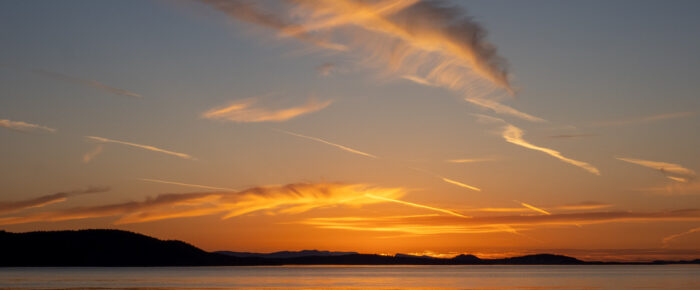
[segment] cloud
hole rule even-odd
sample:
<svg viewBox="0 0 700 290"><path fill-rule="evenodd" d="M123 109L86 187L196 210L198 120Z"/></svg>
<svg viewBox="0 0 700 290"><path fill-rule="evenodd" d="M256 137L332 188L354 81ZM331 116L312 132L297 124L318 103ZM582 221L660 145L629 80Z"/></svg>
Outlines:
<svg viewBox="0 0 700 290"><path fill-rule="evenodd" d="M68 197L76 195L105 192L111 189L108 187L87 187L89 188L64 192L60 192L20 201L10 201L4 202L0 201L0 215L16 212L32 208L44 207L48 205L65 201Z"/></svg>
<svg viewBox="0 0 700 290"><path fill-rule="evenodd" d="M377 156L357 150L341 145L324 140L319 138L308 136L287 131L275 129L275 131L294 136L311 140L332 146L348 152L372 158L378 158Z"/></svg>
<svg viewBox="0 0 700 290"><path fill-rule="evenodd" d="M217 187L202 185L185 183L170 181L160 180L156 179L142 178L137 179L139 180L149 182L165 184L176 185L188 187L198 188L205 189L214 190L235 191L235 189L223 187Z"/></svg>
<svg viewBox="0 0 700 290"><path fill-rule="evenodd" d="M444 162L453 163L472 163L485 162L497 160L496 158L490 157L486 157L482 158L473 158L459 159L455 159L447 160Z"/></svg>
<svg viewBox="0 0 700 290"><path fill-rule="evenodd" d="M102 90L116 95L132 97L141 98L142 96L136 93L126 90L109 86L99 82L92 80L87 80L78 78L60 73L41 70L32 70L32 72L40 75L54 79L78 84L92 87L97 88Z"/></svg>
<svg viewBox="0 0 700 290"><path fill-rule="evenodd" d="M139 202L135 201L95 206L76 207L57 211L43 212L22 216L0 218L1 225L37 222L51 222L80 219L107 217L118 217L116 224L138 223L175 218L218 215L225 219L261 211L265 211L272 214L291 214L304 212L312 209L346 205L360 206L385 202L382 198L397 200L406 193L402 188L387 188L375 187L361 184L321 183L297 183L288 185L255 187L240 191L208 192L201 192L174 194L163 194ZM369 193L373 198L367 197Z"/></svg>
<svg viewBox="0 0 700 290"><path fill-rule="evenodd" d="M530 230L542 227L610 223L618 223L648 221L700 221L700 209L686 209L684 210L647 212L612 211L606 212L589 212L542 215L521 215L487 216L465 218L443 215L394 216L376 217L309 218L299 222L321 228L363 231L397 232L413 234L457 234L505 232Z"/></svg>
<svg viewBox="0 0 700 290"><path fill-rule="evenodd" d="M532 122L545 122L546 120L517 110L513 108L495 101L482 98L467 97L465 100L471 103L491 110L497 113L501 114L508 115Z"/></svg>
<svg viewBox="0 0 700 290"><path fill-rule="evenodd" d="M420 204L413 203L400 200L377 196L370 194L366 194L366 196L372 198L380 200L392 202L410 206L420 208L422 208L447 214L464 218L469 218L469 216L466 216L452 210L443 209L429 206Z"/></svg>
<svg viewBox="0 0 700 290"><path fill-rule="evenodd" d="M639 124L648 123L665 120L691 117L696 115L698 113L692 112L676 112L672 113L667 113L654 115L628 119L611 121L599 122L593 123L592 126L597 127L604 127L619 126Z"/></svg>
<svg viewBox="0 0 700 290"><path fill-rule="evenodd" d="M285 121L307 114L322 110L331 104L331 100L320 102L313 99L309 99L306 104L300 106L283 109L273 110L255 106L256 99L247 99L242 101L236 102L226 106L214 108L202 114L202 118L213 119L220 119L237 122L280 122Z"/></svg>
<svg viewBox="0 0 700 290"><path fill-rule="evenodd" d="M360 64L374 69L385 75L403 78L425 85L441 87L464 95L468 102L500 113L538 122L543 119L519 111L496 101L491 95L501 90L513 95L514 90L509 81L509 75L505 59L499 55L495 46L486 40L487 31L461 8L442 1L392 0L382 1L318 0L279 1L277 9L268 9L266 13L249 2L216 0L200 0L238 20L253 23L275 30L281 37L294 37L317 46L351 54ZM340 39L348 43L337 44Z"/></svg>
<svg viewBox="0 0 700 290"><path fill-rule="evenodd" d="M551 213L540 208L533 206L529 204L517 201L516 202L529 209L537 212L542 213L546 215L551 215Z"/></svg>
<svg viewBox="0 0 700 290"><path fill-rule="evenodd" d="M98 144L94 149L88 152L86 152L83 156L83 163L88 163L94 158L101 153L103 149L103 145L102 144Z"/></svg>
<svg viewBox="0 0 700 290"><path fill-rule="evenodd" d="M343 45L335 43L321 36L303 32L292 33L286 32L299 26L292 23L281 16L275 14L271 11L265 11L249 1L227 0L197 0L200 2L208 5L220 11L237 20L254 24L277 31L279 37L293 37L297 39L326 49L341 51L348 49Z"/></svg>
<svg viewBox="0 0 700 290"><path fill-rule="evenodd" d="M190 160L195 160L197 159L187 154L170 151L166 150L156 147L148 145L145 145L128 142L110 139L101 137L91 136L86 136L88 139L104 143L112 143L124 145L143 149L151 151L158 152Z"/></svg>
<svg viewBox="0 0 700 290"><path fill-rule="evenodd" d="M465 188L476 191L482 191L479 188L465 184L461 182L446 178L447 177L439 177L445 182L451 184L456 185L460 187Z"/></svg>
<svg viewBox="0 0 700 290"><path fill-rule="evenodd" d="M598 136L595 134L563 134L559 135L555 135L549 136L550 138L563 139L567 139L582 138L587 137Z"/></svg>
<svg viewBox="0 0 700 290"><path fill-rule="evenodd" d="M700 227L697 227L681 233L671 235L666 237L662 239L662 243L666 246L672 241L679 238L693 233L700 232Z"/></svg>
<svg viewBox="0 0 700 290"><path fill-rule="evenodd" d="M523 139L524 132L520 129L512 125L506 124L502 133L502 137L508 142L520 146L533 150L538 151L545 153L562 161L584 169L589 172L596 175L600 175L599 170L593 166L585 162L575 160L565 157L559 152L552 149L537 146L530 143Z"/></svg>
<svg viewBox="0 0 700 290"><path fill-rule="evenodd" d="M336 70L336 64L328 62L326 62L316 67L317 72L319 76L328 76Z"/></svg>
<svg viewBox="0 0 700 290"><path fill-rule="evenodd" d="M582 202L574 204L569 204L555 207L558 209L565 210L590 210L610 207L613 205L609 204L591 201L584 201L586 202Z"/></svg>
<svg viewBox="0 0 700 290"><path fill-rule="evenodd" d="M12 130L22 132L30 132L38 130L42 130L48 132L54 133L56 130L52 128L47 127L35 124L28 123L20 121L13 121L5 119L0 119L0 126Z"/></svg>
<svg viewBox="0 0 700 290"><path fill-rule="evenodd" d="M654 169L659 171L666 177L672 180L679 182L687 182L695 177L696 173L692 170L677 164L662 162L645 160L632 158L616 157L616 159L630 163Z"/></svg>

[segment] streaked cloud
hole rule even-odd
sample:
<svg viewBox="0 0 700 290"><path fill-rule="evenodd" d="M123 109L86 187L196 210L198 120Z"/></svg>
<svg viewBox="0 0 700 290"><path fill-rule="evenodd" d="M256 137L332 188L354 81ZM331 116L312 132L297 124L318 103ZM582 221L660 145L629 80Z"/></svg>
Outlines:
<svg viewBox="0 0 700 290"><path fill-rule="evenodd" d="M219 119L237 122L280 122L289 120L294 118L321 110L330 105L333 101L329 100L320 102L313 99L309 99L306 104L299 106L283 109L272 109L256 106L257 99L246 99L221 107L214 108L202 114L202 118L213 119Z"/></svg>
<svg viewBox="0 0 700 290"><path fill-rule="evenodd" d="M580 138L598 136L595 134L562 134L560 135L553 135L549 136L550 138L563 139L573 139Z"/></svg>
<svg viewBox="0 0 700 290"><path fill-rule="evenodd" d="M499 55L495 46L486 40L487 31L460 7L441 1L395 0L377 1L333 0L310 1L306 0L277 2L277 9L264 9L249 2L216 0L200 0L236 19L272 29L281 37L293 37L320 47L350 54L362 65L377 70L380 75L407 79L423 85L445 88L466 97L468 102L501 114L506 114L534 122L542 122L541 118L524 113L501 103L494 95L499 93L514 94L514 90L509 80L508 66L504 58ZM341 45L338 41L346 41Z"/></svg>
<svg viewBox="0 0 700 290"><path fill-rule="evenodd" d="M77 78L75 77L60 73L47 71L43 70L31 70L35 73L43 76L62 81L83 85L93 87L116 95L132 97L140 98L143 97L139 94L123 89L112 87L96 81Z"/></svg>
<svg viewBox="0 0 700 290"><path fill-rule="evenodd" d="M329 76L334 72L335 72L337 66L335 63L327 62L316 67L316 70L319 76Z"/></svg>
<svg viewBox="0 0 700 290"><path fill-rule="evenodd" d="M611 205L613 204L609 204L591 201L586 201L584 202L583 202L558 206L557 205L556 209L565 210L589 210L605 208L613 206Z"/></svg>
<svg viewBox="0 0 700 290"><path fill-rule="evenodd" d="M551 215L551 213L545 210L534 206L523 202L516 201L516 202L529 209L537 212L542 213L546 215Z"/></svg>
<svg viewBox="0 0 700 290"><path fill-rule="evenodd" d="M508 142L520 146L533 150L542 152L558 159L562 161L584 169L589 172L596 175L601 175L598 169L588 163L572 159L565 157L559 152L555 150L547 148L534 145L530 143L523 139L524 132L520 129L512 125L506 124L502 133L502 137Z"/></svg>
<svg viewBox="0 0 700 290"><path fill-rule="evenodd" d="M483 162L494 161L498 159L491 157L484 157L482 158L475 158L455 159L447 160L444 162L453 163L478 163Z"/></svg>
<svg viewBox="0 0 700 290"><path fill-rule="evenodd" d="M672 180L679 182L687 182L692 179L695 178L696 174L694 170L689 169L677 164L669 163L665 162L653 161L631 158L620 157L616 157L616 159L630 163L642 166L656 170L660 172L666 177Z"/></svg>
<svg viewBox="0 0 700 290"><path fill-rule="evenodd" d="M506 232L531 230L544 227L569 226L592 224L637 222L644 221L664 221L668 222L679 221L700 221L700 209L684 209L686 210L639 212L617 211L569 213L564 214L485 216L464 218L447 215L388 216L382 217L346 217L326 218L322 217L306 219L299 222L321 228L360 231L398 232L403 233L428 235L433 234L462 234Z"/></svg>
<svg viewBox="0 0 700 290"><path fill-rule="evenodd" d="M370 194L366 194L366 196L371 198L397 203L414 207L426 209L439 212L444 213L451 215L465 218L469 218L469 216L466 216L452 210L438 208L420 204L414 203L409 202L390 198L377 196Z"/></svg>
<svg viewBox="0 0 700 290"><path fill-rule="evenodd" d="M465 184L461 182L450 179L445 177L441 177L442 180L447 183L455 185L460 187L465 188L476 191L480 191L482 190L478 188L470 185Z"/></svg>
<svg viewBox="0 0 700 290"><path fill-rule="evenodd" d="M628 125L648 123L659 121L674 119L685 118L689 118L698 114L695 112L676 112L672 113L667 113L647 116L627 119L610 121L598 122L592 124L592 126L599 127L621 126Z"/></svg>
<svg viewBox="0 0 700 290"><path fill-rule="evenodd" d="M143 178L139 178L138 180L155 183L167 184L171 185L175 185L187 187L204 189L224 191L235 191L236 189L229 188L223 187L218 187L203 185L186 183L171 181L161 180L157 179Z"/></svg>
<svg viewBox="0 0 700 290"><path fill-rule="evenodd" d="M228 0L196 0L202 3L206 4L226 14L230 17L234 19L258 25L278 32L278 37L293 37L297 39L314 45L326 49L341 51L346 50L346 46L340 44L334 43L327 38L322 36L304 32L297 30L298 25L291 22L283 17L256 5L262 2L255 3L250 1ZM295 29L298 32L292 33L288 32Z"/></svg>
<svg viewBox="0 0 700 290"><path fill-rule="evenodd" d="M48 127L35 124L28 123L20 121L13 121L6 119L0 119L0 127L6 128L12 130L22 132L30 132L39 130L53 133L57 130Z"/></svg>
<svg viewBox="0 0 700 290"><path fill-rule="evenodd" d="M681 233L671 235L666 237L662 239L662 244L663 242L664 246L668 246L670 242L674 240L693 233L700 232L700 227L697 227Z"/></svg>
<svg viewBox="0 0 700 290"><path fill-rule="evenodd" d="M338 144L327 141L320 138L313 137L300 134L282 130L276 129L275 130L275 131L294 136L311 140L318 142L335 147L348 152L372 158L378 158L377 156L357 150Z"/></svg>
<svg viewBox="0 0 700 290"><path fill-rule="evenodd" d="M42 212L21 216L6 217L0 218L0 224L4 225L37 222L51 222L80 219L106 217L117 217L116 224L137 223L177 218L213 215L218 215L225 219L261 211L273 214L292 214L305 212L314 209L346 205L359 206L387 202L381 198L397 200L406 193L402 188L387 188L375 187L361 184L321 183L298 183L285 185L255 187L240 191L200 192L173 194L161 194L153 198L148 198L142 202L134 201L94 206L75 207L62 210ZM367 197L369 193L373 198Z"/></svg>
<svg viewBox="0 0 700 290"><path fill-rule="evenodd" d="M157 152L174 156L185 159L192 160L196 160L196 158L184 153L175 152L148 145L144 145L140 144L117 140L100 137L92 136L86 136L86 138L99 142L106 143L112 143L124 145L138 148L155 152Z"/></svg>
<svg viewBox="0 0 700 290"><path fill-rule="evenodd" d="M103 146L102 144L98 144L94 149L84 154L82 159L83 161L83 163L88 163L103 151Z"/></svg>
<svg viewBox="0 0 700 290"><path fill-rule="evenodd" d="M109 191L110 187L88 187L88 188L56 193L51 194L29 199L17 201L0 201L0 215L4 215L32 208L44 207L48 205L65 201L70 196L94 193L99 193Z"/></svg>

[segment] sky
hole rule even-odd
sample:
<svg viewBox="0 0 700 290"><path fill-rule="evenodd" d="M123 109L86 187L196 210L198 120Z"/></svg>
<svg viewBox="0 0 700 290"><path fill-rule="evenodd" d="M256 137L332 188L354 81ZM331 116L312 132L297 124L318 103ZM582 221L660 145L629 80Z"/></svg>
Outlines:
<svg viewBox="0 0 700 290"><path fill-rule="evenodd" d="M588 259L620 260L700 258L700 133L700 49L698 1L419 1L415 0L253 1L23 1L7 0L0 5L0 229L13 232L94 228L124 229L166 239L181 239L209 251L220 250L265 252L312 249L385 254L404 253L450 256L465 253L486 257L552 252Z"/></svg>

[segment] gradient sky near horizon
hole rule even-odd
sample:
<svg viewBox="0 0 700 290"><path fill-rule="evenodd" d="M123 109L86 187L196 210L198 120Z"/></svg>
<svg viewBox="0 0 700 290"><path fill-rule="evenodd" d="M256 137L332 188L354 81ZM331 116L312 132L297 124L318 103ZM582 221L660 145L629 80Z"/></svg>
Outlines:
<svg viewBox="0 0 700 290"><path fill-rule="evenodd" d="M307 249L391 253L506 255L547 251L594 259L700 258L700 74L699 1L414 1L410 0L264 1L5 1L0 6L0 229L11 231L111 228L135 231L165 239L181 239L204 249L264 252Z"/></svg>

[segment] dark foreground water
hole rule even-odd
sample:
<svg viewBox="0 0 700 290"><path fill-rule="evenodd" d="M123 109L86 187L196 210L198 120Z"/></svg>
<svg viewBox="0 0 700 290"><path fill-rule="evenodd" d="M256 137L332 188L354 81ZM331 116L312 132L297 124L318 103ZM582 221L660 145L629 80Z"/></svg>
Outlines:
<svg viewBox="0 0 700 290"><path fill-rule="evenodd" d="M587 266L302 266L280 267L163 267L141 268L0 268L0 288L47 289L84 289L88 288L115 289L254 289L266 288L327 289L364 289L369 288L392 289L410 288L419 289L491 289L498 288L539 289L700 289L700 265L669 265L631 266L615 265Z"/></svg>

